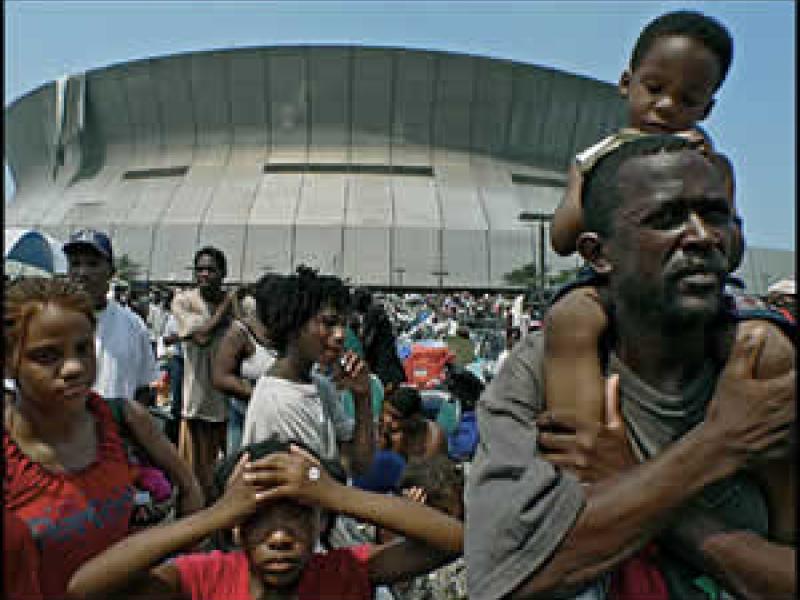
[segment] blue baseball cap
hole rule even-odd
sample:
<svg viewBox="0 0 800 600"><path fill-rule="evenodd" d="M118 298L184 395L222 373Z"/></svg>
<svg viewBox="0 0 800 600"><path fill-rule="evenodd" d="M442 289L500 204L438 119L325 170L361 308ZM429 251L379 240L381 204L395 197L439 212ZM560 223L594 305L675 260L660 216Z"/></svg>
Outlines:
<svg viewBox="0 0 800 600"><path fill-rule="evenodd" d="M63 245L62 249L66 255L81 246L88 246L105 257L113 264L113 254L111 242L107 234L93 229L84 229L76 232L71 235L68 242Z"/></svg>

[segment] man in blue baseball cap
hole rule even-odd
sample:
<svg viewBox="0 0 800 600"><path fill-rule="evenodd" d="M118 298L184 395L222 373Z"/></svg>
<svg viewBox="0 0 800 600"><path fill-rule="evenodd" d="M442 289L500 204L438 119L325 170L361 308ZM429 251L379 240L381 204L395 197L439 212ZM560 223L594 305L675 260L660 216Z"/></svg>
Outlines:
<svg viewBox="0 0 800 600"><path fill-rule="evenodd" d="M147 327L140 317L108 295L110 281L114 273L112 243L107 233L91 229L84 229L73 233L63 247L68 263L68 276L80 284L92 299L97 321L95 340L97 363L97 373L93 389L113 405L120 405L125 422L138 443L143 446L158 468L162 468L179 487L179 513L187 514L200 508L204 501L202 492L188 467L181 461L176 449L159 430L145 406L150 403L151 391L150 384L158 379L159 374ZM147 432L147 440L141 437L140 432Z"/></svg>

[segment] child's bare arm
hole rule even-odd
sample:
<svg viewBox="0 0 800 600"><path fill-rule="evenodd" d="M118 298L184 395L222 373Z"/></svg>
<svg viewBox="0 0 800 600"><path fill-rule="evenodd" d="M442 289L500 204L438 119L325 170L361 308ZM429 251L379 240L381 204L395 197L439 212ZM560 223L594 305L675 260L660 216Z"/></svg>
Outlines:
<svg viewBox="0 0 800 600"><path fill-rule="evenodd" d="M726 195L730 203L731 209L736 222L735 235L732 251L729 260L729 272L735 271L739 266L743 257L744 249L744 238L741 221L738 215L735 200L735 181L734 172L732 164L726 155L720 153L712 152L710 158L720 171L723 177Z"/></svg>
<svg viewBox="0 0 800 600"><path fill-rule="evenodd" d="M563 256L569 255L576 251L577 238L583 229L583 219L581 197L582 176L577 166L574 162L569 168L567 186L563 197L553 216L551 227L551 244L555 252Z"/></svg>
<svg viewBox="0 0 800 600"><path fill-rule="evenodd" d="M192 546L219 530L230 528L254 513L261 502L258 497L259 490L243 479L246 454L237 464L223 497L210 507L169 524L146 529L118 542L83 565L71 578L68 588L68 597L73 599L106 598L149 598L161 600L183 598L178 571L175 566L168 564L159 565L167 556Z"/></svg>
<svg viewBox="0 0 800 600"><path fill-rule="evenodd" d="M596 289L591 287L581 287L572 290L550 307L545 317L545 357L544 361L545 397L548 410L573 414L581 421L605 422L605 385L599 355L599 340L607 325L608 319Z"/></svg>

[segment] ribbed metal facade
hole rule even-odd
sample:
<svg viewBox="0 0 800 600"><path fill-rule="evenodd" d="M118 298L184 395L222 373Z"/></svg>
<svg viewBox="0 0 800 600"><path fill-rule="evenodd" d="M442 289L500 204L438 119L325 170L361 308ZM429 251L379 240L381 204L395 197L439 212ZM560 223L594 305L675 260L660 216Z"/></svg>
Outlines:
<svg viewBox="0 0 800 600"><path fill-rule="evenodd" d="M6 157L16 181L16 199L5 208L8 225L35 227L62 239L75 229L91 225L111 232L117 250L141 264L150 280L187 281L193 252L205 243L221 247L229 257L229 280L253 281L267 270L286 272L302 262L366 285L403 287L504 288L503 275L529 261L539 248L538 230L518 221L520 211L552 213L562 193L567 165L574 154L623 124L623 106L613 85L528 64L458 54L398 49L311 46L244 49L185 54L116 65L43 86L6 109ZM552 272L577 263L548 253L547 262Z"/></svg>

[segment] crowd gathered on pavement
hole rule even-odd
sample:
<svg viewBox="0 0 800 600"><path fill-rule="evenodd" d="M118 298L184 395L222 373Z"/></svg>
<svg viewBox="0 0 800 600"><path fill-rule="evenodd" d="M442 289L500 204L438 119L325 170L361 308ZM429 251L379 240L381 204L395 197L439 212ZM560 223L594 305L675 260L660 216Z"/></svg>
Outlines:
<svg viewBox="0 0 800 600"><path fill-rule="evenodd" d="M265 273L256 282L231 282L224 250L207 244L195 250L192 283L144 282L121 286L115 278L115 241L101 229L80 229L66 240L67 276L6 278L4 304L4 585L7 599L20 600L111 598L450 600L470 598L690 599L795 597L795 352L797 305L794 279L777 281L762 298L749 293L735 276L746 241L736 207L733 166L696 124L708 116L731 63L732 39L723 25L697 12L679 11L660 16L642 31L618 86L629 107L628 126L576 156L553 226L552 245L561 254L579 253L586 265L571 283L550 292L366 289L301 264L289 273Z"/></svg>

